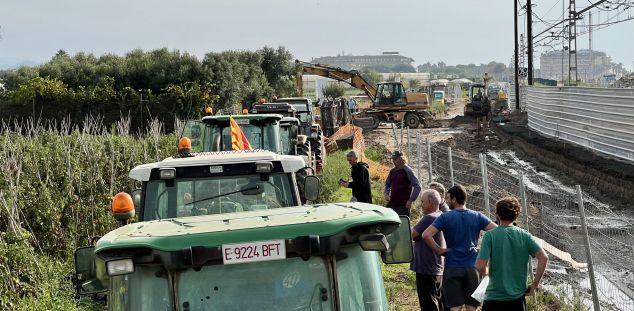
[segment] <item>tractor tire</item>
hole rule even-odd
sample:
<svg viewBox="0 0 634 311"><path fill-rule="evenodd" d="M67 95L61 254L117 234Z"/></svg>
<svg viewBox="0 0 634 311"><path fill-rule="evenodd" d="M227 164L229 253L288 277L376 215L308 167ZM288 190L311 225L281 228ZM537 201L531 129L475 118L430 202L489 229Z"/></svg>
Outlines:
<svg viewBox="0 0 634 311"><path fill-rule="evenodd" d="M372 121L372 129L376 129L378 128L380 124L380 120L378 116L376 115L371 115Z"/></svg>
<svg viewBox="0 0 634 311"><path fill-rule="evenodd" d="M420 124L420 120L418 116L416 114L412 113L407 113L404 118L405 124L408 127L412 129L414 129L418 128Z"/></svg>
<svg viewBox="0 0 634 311"><path fill-rule="evenodd" d="M309 148L310 150L308 143L303 143L305 144L298 144L297 147L297 155L304 156L309 156Z"/></svg>

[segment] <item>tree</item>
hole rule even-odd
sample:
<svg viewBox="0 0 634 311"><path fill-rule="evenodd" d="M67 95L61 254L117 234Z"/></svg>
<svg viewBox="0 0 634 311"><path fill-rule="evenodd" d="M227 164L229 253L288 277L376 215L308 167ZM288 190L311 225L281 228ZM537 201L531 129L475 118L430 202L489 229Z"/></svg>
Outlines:
<svg viewBox="0 0 634 311"><path fill-rule="evenodd" d="M374 70L369 68L365 68L361 73L362 77L369 83L376 87L377 83L383 81L382 77L378 72Z"/></svg>
<svg viewBox="0 0 634 311"><path fill-rule="evenodd" d="M345 91L344 86L338 83L331 83L322 88L322 92L325 97L334 99L340 97L342 97L345 93Z"/></svg>
<svg viewBox="0 0 634 311"><path fill-rule="evenodd" d="M9 92L9 96L14 104L26 106L30 104L31 109L24 111L27 116L30 112L31 116L36 116L36 104L42 105L42 111L44 108L43 103L50 103L47 108L46 114L50 116L55 114L60 115L65 115L67 111L63 108L77 108L72 106L72 101L68 100L75 94L60 80L47 77L35 77L20 85L18 89Z"/></svg>
<svg viewBox="0 0 634 311"><path fill-rule="evenodd" d="M294 78L296 71L294 63L292 62L293 58L292 54L285 48L281 46L276 49L266 46L257 52L262 56L261 68L265 75L269 85L273 88L276 95L283 96L289 96L293 94L295 90Z"/></svg>
<svg viewBox="0 0 634 311"><path fill-rule="evenodd" d="M419 80L414 79L410 79L409 81L408 79L408 88L413 91L416 91L420 88L421 84Z"/></svg>

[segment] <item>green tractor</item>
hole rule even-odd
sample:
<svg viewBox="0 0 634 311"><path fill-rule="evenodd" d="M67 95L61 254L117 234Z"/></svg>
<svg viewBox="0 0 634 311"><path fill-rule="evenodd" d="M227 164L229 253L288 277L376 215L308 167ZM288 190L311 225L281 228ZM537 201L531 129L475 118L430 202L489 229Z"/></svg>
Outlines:
<svg viewBox="0 0 634 311"><path fill-rule="evenodd" d="M319 175L325 162L326 152L325 148L323 131L321 126L317 120L318 119L313 112L313 104L311 99L303 97L289 97L287 98L280 98L275 101L275 103L287 103L291 105L296 109L296 113L300 123L299 133L302 135L306 135L311 150L315 155L316 171Z"/></svg>
<svg viewBox="0 0 634 311"><path fill-rule="evenodd" d="M388 264L410 262L413 256L408 217L396 215L390 208L363 203L339 203L332 204L246 211L234 213L163 219L125 225L108 233L97 241L96 245L77 249L75 253L77 292L81 295L97 294L106 295L108 310L317 310L389 310L379 258Z"/></svg>

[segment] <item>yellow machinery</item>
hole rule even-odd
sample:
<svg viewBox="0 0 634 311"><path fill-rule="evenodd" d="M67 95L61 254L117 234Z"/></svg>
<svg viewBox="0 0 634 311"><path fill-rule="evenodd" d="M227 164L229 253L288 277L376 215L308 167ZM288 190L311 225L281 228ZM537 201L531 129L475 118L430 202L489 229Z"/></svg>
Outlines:
<svg viewBox="0 0 634 311"><path fill-rule="evenodd" d="M346 83L356 88L363 90L366 95L372 100L372 106L368 109L362 110L355 115L355 118L370 118L372 128L377 128L381 122L391 123L404 121L405 126L412 128L418 128L421 124L425 124L425 119L432 117L428 110L430 104L429 95L426 93L406 92L401 82L385 82L377 83L376 87L367 81L355 70L348 71L343 69L320 64L313 64L296 60L296 64L302 69L298 71L296 82L301 97L303 94L302 73L311 74L329 78Z"/></svg>

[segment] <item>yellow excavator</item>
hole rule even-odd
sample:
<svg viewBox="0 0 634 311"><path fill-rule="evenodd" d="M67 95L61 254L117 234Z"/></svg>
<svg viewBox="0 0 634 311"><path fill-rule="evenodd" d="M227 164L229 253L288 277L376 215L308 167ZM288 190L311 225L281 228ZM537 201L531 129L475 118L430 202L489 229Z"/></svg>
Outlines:
<svg viewBox="0 0 634 311"><path fill-rule="evenodd" d="M366 95L372 100L372 106L355 114L355 119L364 118L368 118L373 129L378 128L381 122L392 123L400 122L404 121L404 125L410 128L417 128L422 125L426 125L426 119L432 118L428 110L430 105L429 95L425 93L406 92L401 82L381 82L375 87L364 79L357 70L346 70L336 67L320 64L314 64L295 60L298 67L296 82L300 96L303 96L303 82L302 77L303 73L316 75L329 78L346 83L356 88L363 90Z"/></svg>

